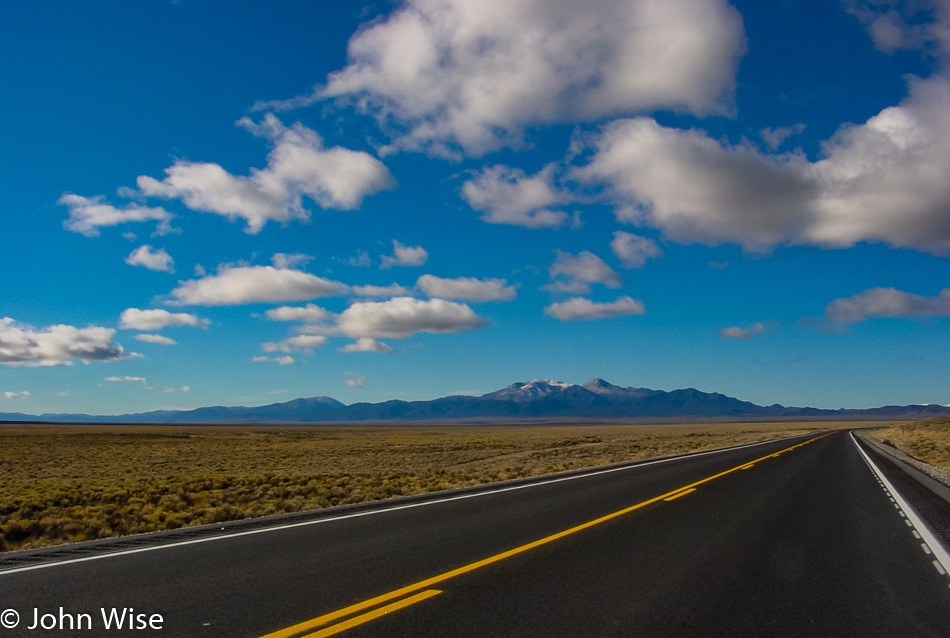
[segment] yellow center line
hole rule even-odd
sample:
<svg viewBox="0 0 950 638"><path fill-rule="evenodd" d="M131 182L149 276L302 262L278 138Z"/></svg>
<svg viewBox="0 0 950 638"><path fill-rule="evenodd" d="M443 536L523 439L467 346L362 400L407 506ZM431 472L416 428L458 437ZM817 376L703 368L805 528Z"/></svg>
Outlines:
<svg viewBox="0 0 950 638"><path fill-rule="evenodd" d="M439 594L443 592L437 590L427 590L418 594L383 607L374 610L319 631L301 636L301 638L323 638L334 635L341 632L392 612L406 607Z"/></svg>
<svg viewBox="0 0 950 638"><path fill-rule="evenodd" d="M692 488L677 493L662 500L669 502L668 501L674 500L691 493L697 490L696 488Z"/></svg>
<svg viewBox="0 0 950 638"><path fill-rule="evenodd" d="M260 637L261 638L289 638L305 631L364 610L430 587L459 576L601 524L658 502L693 491L696 487L750 466L833 434L830 432L787 448L778 453L773 453L713 475L682 487L603 516L537 540L423 580L344 608Z"/></svg>

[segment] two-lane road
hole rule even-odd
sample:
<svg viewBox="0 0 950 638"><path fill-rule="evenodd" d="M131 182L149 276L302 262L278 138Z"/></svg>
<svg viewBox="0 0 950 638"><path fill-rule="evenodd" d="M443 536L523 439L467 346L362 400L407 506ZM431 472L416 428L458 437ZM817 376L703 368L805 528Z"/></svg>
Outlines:
<svg viewBox="0 0 950 638"><path fill-rule="evenodd" d="M946 574L946 553L897 499L893 499L847 432L835 432L576 475L422 501L396 502L345 514L330 512L313 521L166 545L160 548L0 572L0 609L16 609L23 622L0 636L121 635L102 626L101 608L134 608L135 613L162 614L162 630L135 630L141 635L297 638L304 636L659 636L756 635L821 636L950 636L950 579ZM66 614L88 613L92 630L27 629L35 612L56 614L61 606Z"/></svg>

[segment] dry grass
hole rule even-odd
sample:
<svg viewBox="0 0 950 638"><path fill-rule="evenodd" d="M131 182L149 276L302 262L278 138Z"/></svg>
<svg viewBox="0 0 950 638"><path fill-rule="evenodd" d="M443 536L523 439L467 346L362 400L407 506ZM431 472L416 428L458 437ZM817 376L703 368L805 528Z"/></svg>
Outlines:
<svg viewBox="0 0 950 638"><path fill-rule="evenodd" d="M0 426L0 550L10 550L312 509L473 485L629 460L721 447L823 429L861 425L853 423L744 423L740 424L669 424L663 425L296 427L256 426Z"/></svg>
<svg viewBox="0 0 950 638"><path fill-rule="evenodd" d="M880 439L888 441L902 451L922 461L938 466L950 469L950 418L934 418L915 422L899 424L886 428L874 431L873 435Z"/></svg>

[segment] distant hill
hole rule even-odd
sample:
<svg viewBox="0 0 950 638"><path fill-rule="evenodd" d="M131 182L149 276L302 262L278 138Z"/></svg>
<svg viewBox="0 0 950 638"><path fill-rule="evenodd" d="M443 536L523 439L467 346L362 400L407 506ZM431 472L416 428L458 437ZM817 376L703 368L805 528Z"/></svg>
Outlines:
<svg viewBox="0 0 950 638"><path fill-rule="evenodd" d="M358 403L346 405L330 397L320 396L255 407L230 407L218 406L179 411L161 411L109 416L94 416L78 414L44 414L36 416L19 413L0 413L0 421L135 423L300 423L378 421L466 420L499 418L520 419L565 418L589 419L650 418L915 418L950 415L950 407L933 405L888 406L858 410L834 410L788 407L780 405L762 406L716 393L709 393L690 388L666 391L616 386L596 377L581 385L541 379L515 383L496 391L479 396L450 396L428 401L410 401L392 400L379 403Z"/></svg>

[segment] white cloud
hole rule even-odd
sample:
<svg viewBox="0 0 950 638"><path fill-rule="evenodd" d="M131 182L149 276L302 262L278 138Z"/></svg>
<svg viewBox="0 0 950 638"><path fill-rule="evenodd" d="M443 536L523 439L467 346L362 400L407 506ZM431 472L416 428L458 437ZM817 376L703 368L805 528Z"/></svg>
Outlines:
<svg viewBox="0 0 950 638"><path fill-rule="evenodd" d="M324 345L327 341L327 337L318 335L299 335L284 340L280 342L267 342L261 344L261 349L265 352L282 352L286 353L297 352L303 352L307 354L312 354L313 349Z"/></svg>
<svg viewBox="0 0 950 638"><path fill-rule="evenodd" d="M941 254L950 250L950 180L945 178L950 172L950 84L945 78L935 77L927 80L911 80L909 97L898 106L885 109L862 125L844 128L823 146L826 158L811 166L812 175L822 186L821 197L816 204L817 221L809 228L808 239L822 244L848 246L860 241L883 241L891 245Z"/></svg>
<svg viewBox="0 0 950 638"><path fill-rule="evenodd" d="M112 340L116 330L94 326L79 329L68 325L54 325L38 330L26 325L19 324L10 318L5 317L0 320L0 364L11 366L48 366L71 365L76 359L84 362L99 361L113 361L121 359L125 354L121 345L115 344Z"/></svg>
<svg viewBox="0 0 950 638"><path fill-rule="evenodd" d="M857 16L868 30L876 47L883 52L892 53L898 50L919 49L934 55L945 58L950 51L950 2L944 0L845 0L845 6L850 12Z"/></svg>
<svg viewBox="0 0 950 638"><path fill-rule="evenodd" d="M383 302L355 302L337 317L337 327L342 334L352 337L406 338L420 332L433 333L455 333L483 327L489 324L488 320L477 315L466 305L440 299L420 300L409 297L399 297Z"/></svg>
<svg viewBox="0 0 950 638"><path fill-rule="evenodd" d="M660 257L663 253L654 240L622 231L614 231L614 239L609 243L614 254L623 261L624 268L642 268L648 259Z"/></svg>
<svg viewBox="0 0 950 638"><path fill-rule="evenodd" d="M864 240L939 254L950 253L950 139L950 82L936 75L928 80L912 79L909 96L899 106L887 108L863 124L845 127L823 145L824 158L812 163L799 155L765 155L748 145L726 146L700 131L667 128L646 117L619 121L606 125L595 141L596 152L590 164L576 171L575 178L608 184L623 220L660 227L673 240L710 244L738 243L751 250L764 250L779 244L807 244L846 248Z"/></svg>
<svg viewBox="0 0 950 638"><path fill-rule="evenodd" d="M309 323L294 327L294 332L301 334L332 336L338 336L341 334L339 328L334 323ZM331 315L332 319L335 321L338 315Z"/></svg>
<svg viewBox="0 0 950 638"><path fill-rule="evenodd" d="M323 308L309 302L305 307L299 307L283 306L265 311L265 315L270 319L274 321L284 321L317 322L322 321L332 316L332 314Z"/></svg>
<svg viewBox="0 0 950 638"><path fill-rule="evenodd" d="M65 229L91 237L100 235L100 228L128 223L151 221L159 221L157 234L164 234L171 231L170 222L173 217L169 212L159 207L154 208L130 204L122 208L118 208L103 202L101 196L88 198L73 194L63 194L58 201L58 204L67 206L69 210L69 218L62 223Z"/></svg>
<svg viewBox="0 0 950 638"><path fill-rule="evenodd" d="M377 286L371 285L353 286L350 291L357 295L367 297L383 297L406 296L410 294L410 290L394 283L388 286Z"/></svg>
<svg viewBox="0 0 950 638"><path fill-rule="evenodd" d="M333 259L343 264L355 267L368 267L372 266L372 260L368 252L359 249L356 256L352 256L346 259L343 259L335 257Z"/></svg>
<svg viewBox="0 0 950 638"><path fill-rule="evenodd" d="M431 275L424 275L418 278L416 285L428 296L450 299L476 301L510 301L516 298L516 288L508 285L506 280L490 278L486 279L479 279L470 277L450 278L442 278Z"/></svg>
<svg viewBox="0 0 950 638"><path fill-rule="evenodd" d="M165 345L177 345L177 342L170 338L156 334L137 334L134 338L140 341L154 344Z"/></svg>
<svg viewBox="0 0 950 638"><path fill-rule="evenodd" d="M545 290L578 294L585 294L590 292L589 283L599 283L611 288L619 288L621 283L621 277L615 272L601 259L588 251L583 251L575 255L556 249L556 257L548 271L553 283L544 286Z"/></svg>
<svg viewBox="0 0 950 638"><path fill-rule="evenodd" d="M687 242L698 241L710 244L732 241L759 248L781 242L786 237L799 235L807 221L803 216L802 204L815 194L816 187L792 165L804 162L788 156L773 160L746 146L725 148L702 131L664 128L650 117L616 121L607 125L595 143L597 152L590 164L577 172L580 178L608 182L620 207L619 217L624 221L648 224L661 228L672 239Z"/></svg>
<svg viewBox="0 0 950 638"><path fill-rule="evenodd" d="M563 302L551 304L543 310L546 314L562 321L588 320L628 315L642 315L646 313L643 303L628 296L623 296L612 302L594 302L585 298L575 297Z"/></svg>
<svg viewBox="0 0 950 638"><path fill-rule="evenodd" d="M834 324L850 324L862 322L870 318L883 317L943 317L950 316L950 288L941 290L936 297L927 297L905 292L892 288L876 287L864 291L851 297L834 300L826 306L826 316Z"/></svg>
<svg viewBox="0 0 950 638"><path fill-rule="evenodd" d="M184 392L188 392L192 389L189 386L185 385L177 389L173 387L165 386L164 389L164 393Z"/></svg>
<svg viewBox="0 0 950 638"><path fill-rule="evenodd" d="M28 391L22 391L18 392L10 391L4 391L3 394L6 399L12 399L27 398L32 394Z"/></svg>
<svg viewBox="0 0 950 638"><path fill-rule="evenodd" d="M353 388L360 388L365 387L366 376L358 375L354 373L346 373L345 386Z"/></svg>
<svg viewBox="0 0 950 638"><path fill-rule="evenodd" d="M801 134L807 126L801 122L790 127L765 128L760 131L760 135L769 149L773 151L783 144L786 139L793 136Z"/></svg>
<svg viewBox="0 0 950 638"><path fill-rule="evenodd" d="M125 263L135 266L141 266L154 271L174 273L174 262L171 256L163 249L154 250L151 245L143 245L136 249L125 259Z"/></svg>
<svg viewBox="0 0 950 638"><path fill-rule="evenodd" d="M350 210L359 208L365 196L394 187L395 181L385 166L377 159L364 152L351 150L340 147L324 148L321 138L313 131L298 123L289 128L284 126L271 114L267 114L259 125L245 118L238 123L257 135L265 136L274 144L265 169L251 169L249 176L234 176L217 164L180 160L165 170L166 177L160 181L148 176L140 176L137 180L138 189L146 196L179 199L190 209L218 214L233 220L237 218L246 220L246 233L257 234L269 220L285 224L293 220L308 221L311 213L304 206L302 197L310 197L320 208Z"/></svg>
<svg viewBox="0 0 950 638"><path fill-rule="evenodd" d="M294 268L305 265L314 259L314 257L303 253L293 253L289 254L285 253L275 253L272 257L272 264L278 268Z"/></svg>
<svg viewBox="0 0 950 638"><path fill-rule="evenodd" d="M179 287L171 291L173 305L195 305L212 306L295 301L346 294L347 287L343 284L296 270L269 266L247 266L226 268L211 276L182 282Z"/></svg>
<svg viewBox="0 0 950 638"><path fill-rule="evenodd" d="M392 240L394 250L394 254L390 256L386 255L381 257L380 269L389 269L395 266L421 266L425 264L428 258L428 252L420 246L407 246L403 245L396 240Z"/></svg>
<svg viewBox="0 0 950 638"><path fill-rule="evenodd" d="M172 313L163 309L152 309L144 310L133 308L128 308L120 314L120 328L147 331L154 331L170 326L193 326L198 327L208 325L209 321L188 313Z"/></svg>
<svg viewBox="0 0 950 638"><path fill-rule="evenodd" d="M471 180L462 185L462 196L471 208L485 212L481 219L489 223L514 225L529 228L559 228L568 221L567 213L550 208L571 201L569 194L559 191L553 184L553 166L548 166L538 174L528 177L523 170L500 165L485 167Z"/></svg>
<svg viewBox="0 0 950 638"><path fill-rule="evenodd" d="M104 378L106 381L113 382L137 382L147 384L147 380L145 377L133 376L112 376Z"/></svg>
<svg viewBox="0 0 950 638"><path fill-rule="evenodd" d="M762 322L756 322L747 328L735 327L728 327L720 330L718 334L721 338L728 339L748 340L759 334L766 332L766 325Z"/></svg>
<svg viewBox="0 0 950 638"><path fill-rule="evenodd" d="M385 131L397 137L397 148L424 149L443 155L482 154L505 144L520 144L524 127L563 121L590 121L619 114L669 108L701 114L727 111L731 100L738 60L746 46L740 13L723 0L666 0L662 2L630 2L626 0L594 0L581 4L567 0L410 0L384 19L359 31L348 43L349 66L333 74L312 95L283 102L256 105L256 109L297 107L336 97L377 118Z"/></svg>
<svg viewBox="0 0 950 638"><path fill-rule="evenodd" d="M384 343L369 337L361 337L354 342L346 345L338 350L340 352L350 353L363 352L373 352L390 354L395 352L393 348Z"/></svg>
<svg viewBox="0 0 950 638"><path fill-rule="evenodd" d="M296 361L293 357L289 356L278 357L256 356L251 359L252 362L274 362L280 365L291 365L296 363Z"/></svg>

